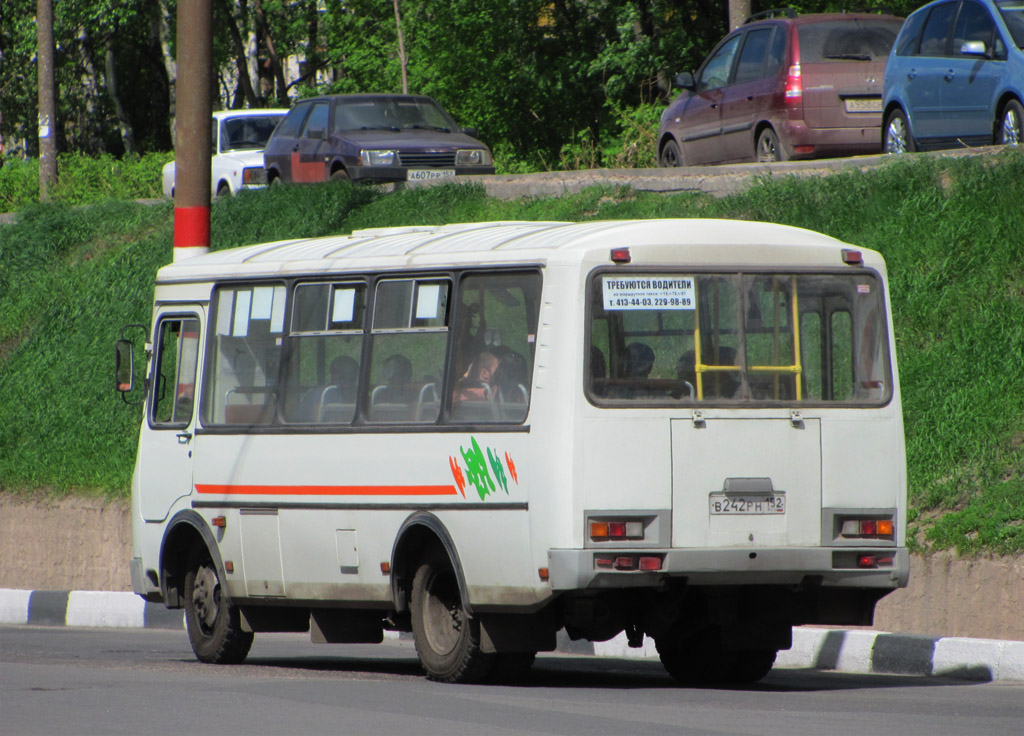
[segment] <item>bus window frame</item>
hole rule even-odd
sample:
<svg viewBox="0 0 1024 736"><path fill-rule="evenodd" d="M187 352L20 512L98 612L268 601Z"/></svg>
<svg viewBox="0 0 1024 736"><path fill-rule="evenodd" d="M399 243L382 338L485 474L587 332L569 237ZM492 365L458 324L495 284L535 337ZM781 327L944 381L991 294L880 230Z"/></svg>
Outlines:
<svg viewBox="0 0 1024 736"><path fill-rule="evenodd" d="M544 267L539 262L485 267L445 268L414 270L333 271L322 273L305 273L283 278L279 276L257 279L246 277L217 279L211 282L207 333L202 342L201 389L198 410L195 414L196 434L226 435L249 434L311 434L466 433L530 432L529 409L532 404L532 390L526 416L520 422L461 422L451 420L450 401L443 400L450 396L457 380L452 369L455 358L455 320L460 317L458 307L465 278L469 276L503 276L530 274L539 277L537 300L533 313L535 334L538 330L543 299ZM295 292L301 285L320 284L362 283L366 289L364 323L362 328L363 356L360 367L359 388L368 385L373 335L427 332L446 332L448 337L445 353L442 400L438 418L433 422L411 422L377 423L366 420L368 398L358 391L356 413L351 422L322 424L289 422L284 419L280 397L276 397L274 414L270 423L258 425L206 424L204 418L209 395L210 372L206 368L212 354L218 316L218 294L220 290L272 285L285 285L286 300L282 349L278 364L276 391L280 394L294 345L293 338L300 339L316 335L357 334L356 330L293 333L292 328ZM373 330L372 323L379 281L410 280L416 282L449 280L450 289L445 328L421 327ZM535 369L536 343L531 354L531 380Z"/></svg>
<svg viewBox="0 0 1024 736"><path fill-rule="evenodd" d="M690 411L696 409L718 408L738 410L783 408L878 409L889 406L895 398L893 365L895 358L889 327L891 316L886 279L874 268L866 267L837 268L802 266L789 268L773 266L749 266L728 268L703 266L690 268L675 265L646 264L633 266L602 265L591 270L585 276L584 344L581 376L583 392L589 404L598 409L653 409ZM814 276L855 276L859 274L870 276L878 287L877 299L882 311L879 321L881 332L880 339L889 355L885 367L886 393L880 401L840 401L809 400L806 396L799 401L790 398L775 400L756 399L744 400L717 398L697 400L679 399L618 399L595 395L591 388L591 370L594 317L594 293L603 275L651 274L656 272L698 276L708 275L755 276Z"/></svg>

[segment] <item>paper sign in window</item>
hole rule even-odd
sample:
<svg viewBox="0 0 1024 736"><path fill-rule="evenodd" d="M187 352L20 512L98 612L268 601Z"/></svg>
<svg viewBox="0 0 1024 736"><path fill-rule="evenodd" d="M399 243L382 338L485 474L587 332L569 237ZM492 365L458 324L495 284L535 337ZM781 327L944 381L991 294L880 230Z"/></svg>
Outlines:
<svg viewBox="0 0 1024 736"><path fill-rule="evenodd" d="M673 275L625 275L623 276L605 276L602 280L604 309L608 311L625 310L695 310L695 290L693 277Z"/></svg>
<svg viewBox="0 0 1024 736"><path fill-rule="evenodd" d="M356 290L351 288L345 288L343 289L335 289L331 320L332 323L350 323L354 320L355 300Z"/></svg>
<svg viewBox="0 0 1024 736"><path fill-rule="evenodd" d="M418 286L416 310L416 319L436 319L440 292L440 284L422 284Z"/></svg>
<svg viewBox="0 0 1024 736"><path fill-rule="evenodd" d="M232 335L236 337L246 337L247 335L252 295L251 291L246 290L237 292L237 298Z"/></svg>

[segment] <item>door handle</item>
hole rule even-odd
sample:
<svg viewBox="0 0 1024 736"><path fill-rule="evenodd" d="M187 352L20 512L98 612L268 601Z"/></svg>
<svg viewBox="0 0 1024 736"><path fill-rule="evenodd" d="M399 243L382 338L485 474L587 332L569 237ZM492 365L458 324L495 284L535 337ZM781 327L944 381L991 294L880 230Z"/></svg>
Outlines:
<svg viewBox="0 0 1024 736"><path fill-rule="evenodd" d="M946 82L952 82L956 75L954 70L950 69L944 74L944 78Z"/></svg>
<svg viewBox="0 0 1024 736"><path fill-rule="evenodd" d="M907 75L906 75L908 80L912 80L916 78L917 74L916 69L912 69L908 71Z"/></svg>
<svg viewBox="0 0 1024 736"><path fill-rule="evenodd" d="M716 109L720 106L716 103L714 103L710 105L711 110L712 109Z"/></svg>
<svg viewBox="0 0 1024 736"><path fill-rule="evenodd" d="M176 434L178 444L185 445L189 443L193 435L189 432L182 432Z"/></svg>
<svg viewBox="0 0 1024 736"><path fill-rule="evenodd" d="M754 96L753 95L749 95L745 98L748 102L752 102L754 100Z"/></svg>

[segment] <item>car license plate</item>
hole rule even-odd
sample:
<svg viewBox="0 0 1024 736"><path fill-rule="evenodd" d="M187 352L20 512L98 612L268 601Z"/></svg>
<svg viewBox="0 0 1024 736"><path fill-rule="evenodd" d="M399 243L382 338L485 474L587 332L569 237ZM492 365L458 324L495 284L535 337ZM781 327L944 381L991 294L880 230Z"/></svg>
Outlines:
<svg viewBox="0 0 1024 736"><path fill-rule="evenodd" d="M711 515L774 515L785 514L786 501L784 493L775 492L769 495L739 495L720 493L713 493L709 495L709 509Z"/></svg>
<svg viewBox="0 0 1024 736"><path fill-rule="evenodd" d="M422 181L440 179L453 178L457 175L454 169L409 169L407 172L407 181Z"/></svg>
<svg viewBox="0 0 1024 736"><path fill-rule="evenodd" d="M882 101L880 97L871 97L867 98L848 98L844 100L846 112L861 113L865 112L874 113L880 113L882 110Z"/></svg>

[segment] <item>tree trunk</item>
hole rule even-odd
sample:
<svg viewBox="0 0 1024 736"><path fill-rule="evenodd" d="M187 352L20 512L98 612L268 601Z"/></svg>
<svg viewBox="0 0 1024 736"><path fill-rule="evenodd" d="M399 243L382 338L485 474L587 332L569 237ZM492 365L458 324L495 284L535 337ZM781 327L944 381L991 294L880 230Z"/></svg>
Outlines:
<svg viewBox="0 0 1024 736"><path fill-rule="evenodd" d="M162 0L159 4L159 42L168 83L168 101L170 117L174 118L176 107L176 96L177 66L175 56L171 53L170 42L171 33L170 26L171 15L167 5L167 0Z"/></svg>
<svg viewBox="0 0 1024 736"><path fill-rule="evenodd" d="M257 98L250 78L246 51L239 28L239 20L244 21L244 9L240 3L229 4L226 0L221 0L220 5L227 24L236 66L238 87L245 104L238 106L257 107ZM235 106L237 100L231 104Z"/></svg>
<svg viewBox="0 0 1024 736"><path fill-rule="evenodd" d="M751 0L728 0L729 12L729 31L734 30L743 24L746 19L751 13Z"/></svg>
<svg viewBox="0 0 1024 736"><path fill-rule="evenodd" d="M114 105L119 128L126 153L133 154L137 152L134 137L134 133L131 123L126 114L119 95L113 48L108 47L105 56L106 89Z"/></svg>
<svg viewBox="0 0 1024 736"><path fill-rule="evenodd" d="M275 82L276 92L275 96L277 103L282 106L287 106L288 102L287 95L287 84L284 77L284 73L280 58L278 57L272 35L263 10L261 0L255 0L255 10L267 47L271 73Z"/></svg>
<svg viewBox="0 0 1024 736"><path fill-rule="evenodd" d="M393 0L397 31L398 53L401 67L402 85L403 94L408 94L409 90L408 84L407 67L407 61L405 53L401 19L398 0Z"/></svg>
<svg viewBox="0 0 1024 736"><path fill-rule="evenodd" d="M75 127L81 132L77 140L69 141L71 148L94 153L106 153L105 141L99 128L103 122L100 115L99 106L100 91L98 85L99 75L96 70L95 51L91 38L86 28L81 27L78 36L78 48L80 61L84 72L81 79L84 106L76 110L78 123Z"/></svg>

